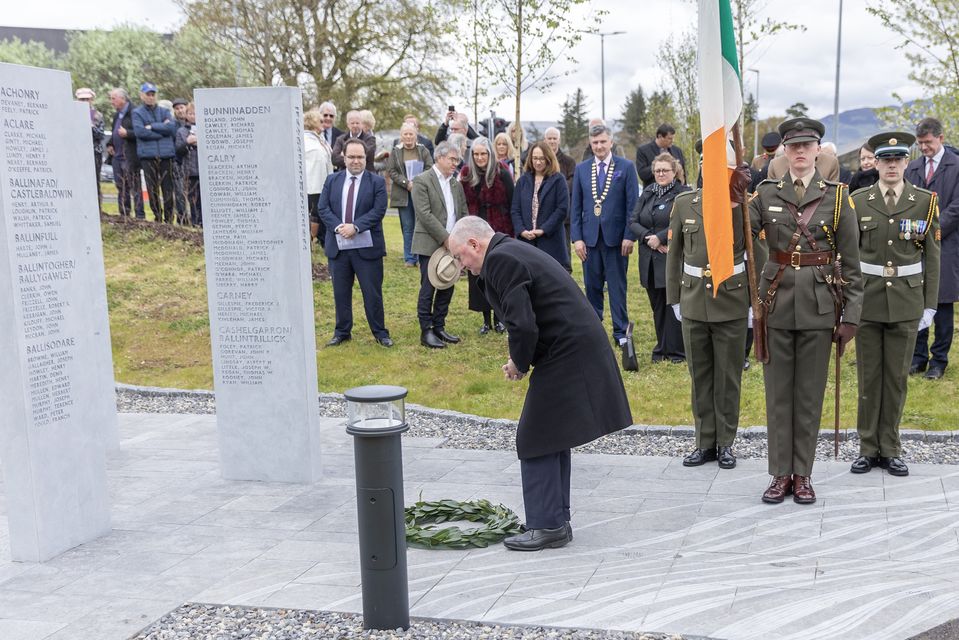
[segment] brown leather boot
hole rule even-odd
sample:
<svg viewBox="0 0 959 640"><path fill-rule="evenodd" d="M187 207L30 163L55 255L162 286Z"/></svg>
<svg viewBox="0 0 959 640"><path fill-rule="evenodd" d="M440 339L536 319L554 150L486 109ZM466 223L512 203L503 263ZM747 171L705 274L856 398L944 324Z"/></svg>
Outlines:
<svg viewBox="0 0 959 640"><path fill-rule="evenodd" d="M794 475L792 480L793 484L793 496L794 502L801 504L813 504L816 500L816 495L811 483L809 476Z"/></svg>
<svg viewBox="0 0 959 640"><path fill-rule="evenodd" d="M768 487L762 496L762 501L767 503L774 504L782 503L787 495L792 492L793 484L792 476L777 476L773 477Z"/></svg>

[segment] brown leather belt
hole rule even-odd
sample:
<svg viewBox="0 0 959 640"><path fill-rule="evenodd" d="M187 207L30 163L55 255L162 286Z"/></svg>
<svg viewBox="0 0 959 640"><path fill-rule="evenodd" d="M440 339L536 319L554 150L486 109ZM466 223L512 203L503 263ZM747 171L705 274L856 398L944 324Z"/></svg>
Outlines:
<svg viewBox="0 0 959 640"><path fill-rule="evenodd" d="M781 264L791 266L797 269L804 266L819 266L831 264L834 258L834 251L804 252L796 251L788 253L777 250L774 250L769 253L771 261Z"/></svg>

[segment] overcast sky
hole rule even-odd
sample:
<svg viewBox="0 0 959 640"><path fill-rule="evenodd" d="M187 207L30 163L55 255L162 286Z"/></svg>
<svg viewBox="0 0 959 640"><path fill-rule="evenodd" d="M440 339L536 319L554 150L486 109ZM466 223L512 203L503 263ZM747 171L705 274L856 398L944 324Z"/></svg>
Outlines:
<svg viewBox="0 0 959 640"><path fill-rule="evenodd" d="M807 104L813 117L827 116L833 110L839 1L835 0L766 0L764 14L807 26L805 33L788 32L758 45L747 58L745 66L759 70L759 101L761 118L785 113L785 108L798 101ZM626 95L640 83L648 94L664 85L657 61L657 47L671 34L681 34L696 28L696 4L687 0L596 0L595 6L609 11L597 27L605 31L624 30L626 34L606 38L606 113L609 118L619 117ZM866 12L866 4L876 4L876 0L844 0L839 110L893 104L892 93L896 91L908 99L921 97L922 91L908 79L909 66L902 51L895 48L899 40ZM160 31L170 31L182 21L182 14L171 0L129 0L117 1L33 0L26 2L7 2L0 20L9 26L87 29L96 27L108 28L124 21L142 24ZM599 116L601 101L599 37L588 35L572 54L578 64L563 59L555 70L574 72L558 81L545 95L535 91L524 97L523 120L556 120L565 96L580 86L586 94L592 112ZM755 91L756 73L745 72L747 91ZM498 108L504 115L512 108L503 102ZM446 100L436 106L441 111Z"/></svg>

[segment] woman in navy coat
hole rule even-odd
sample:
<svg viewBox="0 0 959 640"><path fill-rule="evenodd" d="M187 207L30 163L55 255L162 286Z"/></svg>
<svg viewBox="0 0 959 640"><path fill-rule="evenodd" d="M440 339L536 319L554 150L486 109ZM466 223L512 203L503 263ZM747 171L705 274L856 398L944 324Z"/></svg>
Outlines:
<svg viewBox="0 0 959 640"><path fill-rule="evenodd" d="M552 257L569 272L571 272L567 239L564 225L569 209L569 193L566 180L562 173L556 156L545 142L538 142L531 146L524 167L524 172L516 185L511 210L514 230L517 238L532 244Z"/></svg>
<svg viewBox="0 0 959 640"><path fill-rule="evenodd" d="M674 199L678 194L691 189L682 183L681 168L678 161L666 152L653 159L654 182L643 189L629 227L636 236L639 247L639 265L641 285L646 288L653 313L657 342L652 352L652 362L668 360L674 363L685 362L685 357L681 326L666 302L666 249L668 242L669 219Z"/></svg>

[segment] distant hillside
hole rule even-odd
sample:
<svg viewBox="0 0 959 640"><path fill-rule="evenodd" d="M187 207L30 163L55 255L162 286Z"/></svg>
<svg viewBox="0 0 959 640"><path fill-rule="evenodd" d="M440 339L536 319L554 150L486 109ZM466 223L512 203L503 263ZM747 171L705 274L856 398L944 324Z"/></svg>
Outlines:
<svg viewBox="0 0 959 640"><path fill-rule="evenodd" d="M834 116L831 114L820 119L825 126L826 134L824 140L836 142L839 153L842 154L855 149L862 145L868 138L880 131L881 123L873 108L861 108L840 112L839 117L839 142L833 140L833 132Z"/></svg>

